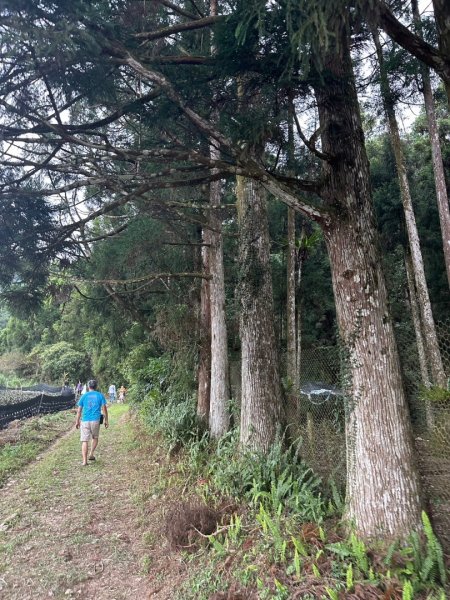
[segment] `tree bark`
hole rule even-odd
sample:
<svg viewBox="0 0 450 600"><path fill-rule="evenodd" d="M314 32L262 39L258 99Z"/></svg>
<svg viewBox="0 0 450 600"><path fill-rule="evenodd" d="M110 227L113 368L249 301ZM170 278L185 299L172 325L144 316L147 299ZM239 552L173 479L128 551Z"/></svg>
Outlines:
<svg viewBox="0 0 450 600"><path fill-rule="evenodd" d="M275 440L282 418L282 398L277 349L274 328L274 314L270 260L266 197L265 191L259 182L238 177L237 189L240 253L239 257L240 267L238 292L241 310L240 319L240 330L242 361L241 419L240 440L241 444L255 451L267 452Z"/></svg>
<svg viewBox="0 0 450 600"><path fill-rule="evenodd" d="M450 287L450 215L449 200L446 187L445 174L435 110L429 70L425 65L421 64L421 69L424 100L431 146L434 177L441 230L448 283ZM417 0L412 0L412 7L416 29L421 36L421 22ZM450 22L448 27L449 47L449 56L450 54ZM450 8L448 18L450 21Z"/></svg>
<svg viewBox="0 0 450 600"><path fill-rule="evenodd" d="M306 252L302 245L305 238L305 228L302 226L300 235L299 244L296 260L296 331L297 335L296 346L296 368L298 387L300 390L301 374L302 340L302 322L301 299L301 286L303 271L303 266L307 256Z"/></svg>
<svg viewBox="0 0 450 600"><path fill-rule="evenodd" d="M297 354L296 307L296 293L297 289L296 282L296 214L292 208L287 207L287 259L286 263L287 273L286 335L286 340L287 360L286 371L289 387L291 387L289 394L293 398L297 396L299 387L296 352ZM292 93L288 94L288 172L291 177L293 175L294 155L295 148L294 143L294 109Z"/></svg>
<svg viewBox="0 0 450 600"><path fill-rule="evenodd" d="M414 271L411 257L407 252L405 255L405 263L407 278L411 311L413 322L416 340L422 384L428 389L431 385L428 371L425 347L420 316L420 312L417 297L414 278ZM425 411L426 421L428 429L432 428L434 424L434 420L432 408L430 400L425 400Z"/></svg>
<svg viewBox="0 0 450 600"><path fill-rule="evenodd" d="M229 406L230 394L228 364L228 348L225 306L225 291L223 249L222 222L220 212L222 185L220 181L213 181L210 185L210 204L211 208L210 221L211 228L210 235L210 266L212 278L210 287L211 309L211 387L210 410L210 433L213 438L219 438L227 432L230 423ZM216 140L210 139L210 157L214 160L221 159ZM217 0L210 0L210 14L215 17L218 12L218 5ZM212 122L217 123L219 116L214 110ZM211 47L213 55L215 52L214 43ZM213 175L217 172L213 169Z"/></svg>
<svg viewBox="0 0 450 600"><path fill-rule="evenodd" d="M420 505L419 482L413 458L413 447L409 416L402 381L398 353L389 311L377 231L371 195L369 168L354 81L347 33L349 24L343 23L336 45L325 50L323 69L315 84L322 134L322 150L333 159L325 165L326 188L323 195L331 216L321 221L330 260L338 323L342 342L347 353L346 393L347 397L347 514L361 536L405 537L414 529L420 527Z"/></svg>
<svg viewBox="0 0 450 600"><path fill-rule="evenodd" d="M209 423L210 401L211 354L211 312L210 289L210 280L206 279L202 279L200 292L199 339L198 391L197 400L197 415L205 423ZM209 253L211 243L209 230L205 229L202 235L204 245L201 249L201 255L202 269L206 274L210 274Z"/></svg>
<svg viewBox="0 0 450 600"><path fill-rule="evenodd" d="M210 289L211 307L211 390L209 426L212 437L219 438L228 431L230 419L229 410L229 403L230 395L228 373L228 354L227 331L225 309L225 291L223 253L222 223L218 212L221 196L221 182L213 182L210 187L210 205L216 207L216 211L211 211L210 222L211 226L210 237L210 271L212 276Z"/></svg>
<svg viewBox="0 0 450 600"><path fill-rule="evenodd" d="M429 363L434 385L445 387L446 383L446 378L440 353L425 273L419 238L412 202L407 174L406 162L402 147L395 111L384 62L381 45L376 29L373 35L380 67L381 82L380 83L383 102L388 122L390 136L395 158L401 197L403 205L416 287Z"/></svg>
<svg viewBox="0 0 450 600"><path fill-rule="evenodd" d="M422 384L426 387L430 387L431 384L428 371L425 347L420 316L420 312L417 297L414 278L414 272L411 257L409 253L405 253L405 264L408 286L410 304L411 308L411 312L414 328L418 353Z"/></svg>
<svg viewBox="0 0 450 600"><path fill-rule="evenodd" d="M292 397L298 395L298 378L296 354L297 349L296 346L297 335L296 328L296 270L295 223L295 213L292 208L287 207L287 226L287 302L286 311L287 333L286 337L287 341L287 367L286 371L289 384L292 388L289 393Z"/></svg>

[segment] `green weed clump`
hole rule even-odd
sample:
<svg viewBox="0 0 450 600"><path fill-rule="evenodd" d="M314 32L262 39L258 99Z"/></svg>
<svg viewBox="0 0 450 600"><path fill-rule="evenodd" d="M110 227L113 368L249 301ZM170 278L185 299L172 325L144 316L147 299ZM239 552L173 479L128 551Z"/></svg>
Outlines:
<svg viewBox="0 0 450 600"><path fill-rule="evenodd" d="M206 432L204 426L198 418L196 412L196 400L193 393L195 387L192 377L191 358L188 352L184 361L167 353L157 357L148 357L148 347L144 345L138 347L129 356L122 367L123 371L132 383L128 396L128 400L138 412L149 430L160 433L166 441L170 450L178 449L192 445L202 438Z"/></svg>
<svg viewBox="0 0 450 600"><path fill-rule="evenodd" d="M429 388L422 388L421 391L420 396L422 400L430 402L437 405L450 405L450 390L442 387L437 386L433 386Z"/></svg>

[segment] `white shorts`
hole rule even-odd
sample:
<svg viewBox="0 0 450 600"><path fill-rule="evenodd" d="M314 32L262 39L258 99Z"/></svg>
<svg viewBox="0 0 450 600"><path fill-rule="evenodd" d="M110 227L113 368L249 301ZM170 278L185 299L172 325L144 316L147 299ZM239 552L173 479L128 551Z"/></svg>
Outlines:
<svg viewBox="0 0 450 600"><path fill-rule="evenodd" d="M99 437L100 424L99 420L95 421L81 421L80 426L80 442L86 442L92 439L98 439Z"/></svg>

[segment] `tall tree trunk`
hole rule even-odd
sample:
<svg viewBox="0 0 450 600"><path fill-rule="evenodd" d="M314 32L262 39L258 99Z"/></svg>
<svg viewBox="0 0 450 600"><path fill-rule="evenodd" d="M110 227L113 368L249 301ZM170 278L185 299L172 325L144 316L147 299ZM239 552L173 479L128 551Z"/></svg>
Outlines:
<svg viewBox="0 0 450 600"><path fill-rule="evenodd" d="M422 384L428 388L431 384L428 371L426 356L425 344L423 336L419 305L418 303L414 277L414 271L410 254L406 251L405 258L405 264L408 286L410 304L411 308L411 312L414 328L418 353Z"/></svg>
<svg viewBox="0 0 450 600"><path fill-rule="evenodd" d="M442 54L450 61L450 5L448 0L433 0L434 13L438 37L439 48ZM444 83L447 95L449 109L450 107L450 82L446 80Z"/></svg>
<svg viewBox="0 0 450 600"><path fill-rule="evenodd" d="M347 441L347 514L362 536L405 536L420 525L420 502L418 478L413 459L413 449L409 415L401 377L399 358L392 324L390 319L378 237L371 195L369 168L352 68L348 38L348 23L343 23L336 44L324 50L323 67L315 83L322 134L322 151L333 158L325 166L325 182L324 199L332 215L321 222L330 260L338 323L342 342L348 354L346 391L348 395Z"/></svg>
<svg viewBox="0 0 450 600"><path fill-rule="evenodd" d="M229 408L230 395L228 365L228 348L225 306L225 292L223 250L222 222L219 208L221 199L222 185L220 181L210 183L210 205L212 209L210 219L211 230L209 234L211 247L209 255L210 261L211 282L210 289L211 323L211 386L209 423L211 436L217 439L227 432L230 423ZM213 160L221 157L215 141L211 139L210 146L210 155ZM213 16L218 14L218 5L217 0L210 0L210 14ZM219 116L215 110L213 121L217 121ZM212 44L212 55L216 52L213 44Z"/></svg>
<svg viewBox="0 0 450 600"><path fill-rule="evenodd" d="M287 206L287 284L286 325L287 331L286 339L287 359L286 372L289 385L293 387L289 394L293 398L298 395L298 376L296 352L297 335L296 328L296 272L296 218L295 211L291 208ZM293 113L294 109L292 93L289 93L288 102L288 170L289 175L293 175L294 155L294 117Z"/></svg>
<svg viewBox="0 0 450 600"><path fill-rule="evenodd" d="M202 279L200 292L199 339L198 391L197 398L197 415L205 423L209 423L210 399L211 356L211 313L210 290L210 279ZM202 271L210 275L209 254L211 242L209 229L204 229L202 235L203 245L201 249L201 255Z"/></svg>
<svg viewBox="0 0 450 600"><path fill-rule="evenodd" d="M304 224L302 226L299 241L299 247L296 258L296 330L297 334L296 347L296 368L298 388L300 388L301 374L302 337L301 335L302 325L301 300L301 287L304 263L307 257L307 252L303 245L306 236Z"/></svg>
<svg viewBox="0 0 450 600"><path fill-rule="evenodd" d="M388 122L391 141L394 153L399 181L401 198L403 205L416 287L427 351L434 385L446 386L446 381L431 306L426 279L418 232L415 218L407 175L406 162L402 147L392 96L389 86L383 55L378 33L375 29L373 35L380 67L380 79L382 98Z"/></svg>
<svg viewBox="0 0 450 600"><path fill-rule="evenodd" d="M229 402L230 396L228 372L228 350L225 308L225 291L223 253L223 242L221 230L222 226L219 210L221 195L221 181L211 183L210 192L210 204L217 210L212 210L210 220L211 227L210 236L210 272L212 277L210 288L211 314L211 387L210 410L210 434L217 439L228 431L230 419L229 412Z"/></svg>
<svg viewBox="0 0 450 600"><path fill-rule="evenodd" d="M450 287L450 215L449 200L446 185L444 167L435 110L430 76L428 67L422 63L420 63L422 77L423 93L432 153L432 158L437 200L446 268L448 282ZM412 7L416 29L419 35L423 34L417 0L412 0ZM449 25L449 38L450 36L450 23ZM450 9L448 18L450 19ZM449 46L449 56L450 54L450 44Z"/></svg>
<svg viewBox="0 0 450 600"><path fill-rule="evenodd" d="M275 439L282 417L282 398L277 349L274 328L274 314L270 260L266 197L266 193L259 182L237 177L237 197L240 252L239 297L241 310L240 319L240 330L242 362L241 420L240 441L242 445L254 450L267 452Z"/></svg>
<svg viewBox="0 0 450 600"><path fill-rule="evenodd" d="M295 213L293 209L288 206L287 225L287 304L286 308L287 334L287 369L286 371L289 384L293 389L288 393L292 396L298 395L298 376L296 354L297 350L296 345L297 338L296 325L296 270L295 223Z"/></svg>
<svg viewBox="0 0 450 600"><path fill-rule="evenodd" d="M420 316L420 312L417 297L414 278L414 271L412 261L410 254L406 251L405 258L405 262L411 310L416 340L422 384L426 387L430 387L430 382L427 365L425 347ZM432 428L434 424L434 420L432 408L430 400L425 400L425 412L427 427Z"/></svg>

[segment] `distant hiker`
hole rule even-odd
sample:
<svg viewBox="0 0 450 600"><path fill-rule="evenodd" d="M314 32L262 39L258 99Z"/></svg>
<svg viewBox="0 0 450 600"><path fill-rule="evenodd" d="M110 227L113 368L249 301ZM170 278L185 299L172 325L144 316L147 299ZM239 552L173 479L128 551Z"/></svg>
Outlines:
<svg viewBox="0 0 450 600"><path fill-rule="evenodd" d="M76 386L76 397L78 398L80 397L82 392L83 386L80 380L79 380Z"/></svg>
<svg viewBox="0 0 450 600"><path fill-rule="evenodd" d="M81 394L83 395L84 394L87 392L87 387L85 383L82 388Z"/></svg>
<svg viewBox="0 0 450 600"><path fill-rule="evenodd" d="M103 412L105 428L108 428L108 415L105 398L100 392L96 391L97 385L96 380L89 380L88 385L89 390L82 395L77 404L78 407L76 419L76 428L80 430L80 438L82 445L82 465L87 466L89 460L95 460L94 453L98 443L101 413ZM90 452L88 456L88 442L92 440Z"/></svg>
<svg viewBox="0 0 450 600"><path fill-rule="evenodd" d="M124 404L127 391L127 389L122 385L120 389L119 390L119 402Z"/></svg>
<svg viewBox="0 0 450 600"><path fill-rule="evenodd" d="M114 403L116 398L116 386L113 384L112 383L109 387L108 391L109 399L111 403Z"/></svg>

